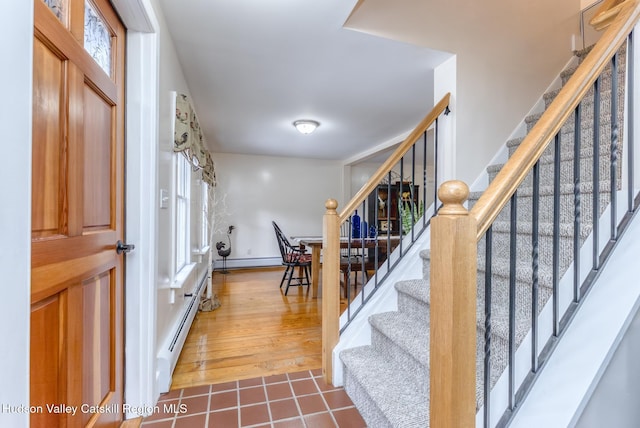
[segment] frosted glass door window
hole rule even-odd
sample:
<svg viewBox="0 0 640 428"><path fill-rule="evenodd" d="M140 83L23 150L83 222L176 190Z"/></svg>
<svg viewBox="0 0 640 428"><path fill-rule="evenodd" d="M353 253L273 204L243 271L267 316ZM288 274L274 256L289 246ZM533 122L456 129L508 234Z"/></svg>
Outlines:
<svg viewBox="0 0 640 428"><path fill-rule="evenodd" d="M66 25L66 21L67 1L65 0L43 0L44 2L62 23Z"/></svg>
<svg viewBox="0 0 640 428"><path fill-rule="evenodd" d="M100 16L93 7L90 2L85 1L84 30L84 48L110 77L111 74L111 36L110 32Z"/></svg>

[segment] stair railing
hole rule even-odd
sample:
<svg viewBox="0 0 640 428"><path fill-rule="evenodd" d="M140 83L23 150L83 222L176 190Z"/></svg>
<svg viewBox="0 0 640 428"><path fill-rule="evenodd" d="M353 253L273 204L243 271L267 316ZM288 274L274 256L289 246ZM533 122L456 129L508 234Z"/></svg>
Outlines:
<svg viewBox="0 0 640 428"><path fill-rule="evenodd" d="M332 383L332 354L341 333L378 290L384 280L425 230L437 209L435 202L438 185L438 122L440 117L449 113L450 94L446 94L379 168L338 214L337 200L329 199L326 203L326 212L323 219L322 306L322 360L323 374L326 381Z"/></svg>
<svg viewBox="0 0 640 428"><path fill-rule="evenodd" d="M604 29L610 25L615 17L620 13L626 0L605 0L601 6L599 7L594 16L589 22L597 31Z"/></svg>
<svg viewBox="0 0 640 428"><path fill-rule="evenodd" d="M640 0L626 0L601 38L469 212L462 206L468 195L468 187L462 182L444 182L438 193L443 205L431 223L430 392L430 424L439 428L483 426L507 426L530 390L539 372L545 365L631 218L640 206L640 185L634 162L638 152L634 128L634 46L633 29L640 17ZM553 176L551 209L544 213L540 208L541 168ZM600 121L601 89L608 78L611 83L610 121ZM508 320L507 345L492 342L494 319ZM507 253L508 267L494 259L492 252L499 238ZM508 308L493 314L498 275L502 275L498 296ZM491 357L500 345L506 349L506 366ZM622 60L626 61L626 81L617 77ZM562 197L561 176L568 177L569 191ZM545 302L543 296L548 297L550 314L546 319L541 316ZM542 229L546 229L545 242L550 242L551 251L540 246ZM593 111L593 123L584 126L591 103ZM585 139L594 147L588 157L582 145ZM506 396L496 397L498 377ZM528 291L516 296L516 284L528 287ZM523 230L532 235L529 243L522 239ZM530 206L526 211L518 206L526 199ZM561 252L570 252L571 260L561 259ZM539 333L545 329L551 331L549 340ZM483 357L476 368L476 348ZM618 108L626 104L625 121ZM560 213L569 219L561 227ZM493 409L491 400L500 401L499 408ZM494 230L499 217L502 230ZM528 318L518 318L516 313L527 314ZM550 219L548 224L540 221L543 216ZM543 291L542 280L550 284Z"/></svg>

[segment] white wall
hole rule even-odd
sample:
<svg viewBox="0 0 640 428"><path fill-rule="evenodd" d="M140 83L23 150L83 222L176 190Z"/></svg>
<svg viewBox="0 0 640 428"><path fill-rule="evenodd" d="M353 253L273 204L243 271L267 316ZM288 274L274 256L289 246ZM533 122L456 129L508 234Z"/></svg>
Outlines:
<svg viewBox="0 0 640 428"><path fill-rule="evenodd" d="M470 183L476 178L570 58L573 36L579 34L580 1L539 0L534 2L505 2L501 0L490 0L482 2L470 2L466 0L453 0L436 2L368 0L360 5L347 22L347 27L398 40L456 54L457 75L456 88L456 177Z"/></svg>
<svg viewBox="0 0 640 428"><path fill-rule="evenodd" d="M634 428L638 426L640 419L640 409L637 398L640 397L640 366L637 359L640 354L640 312L637 312L629 328L612 358L576 425L579 428L595 428L607 426L619 428Z"/></svg>
<svg viewBox="0 0 640 428"><path fill-rule="evenodd" d="M5 43L0 44L0 58L4 59L0 70L0 85L6 101L0 105L0 119L7 148L0 169L0 196L2 203L0 210L0 233L4 241L0 249L0 271L3 275L3 295L0 301L0 336L3 341L3 350L0 354L0 404L29 405L30 271L31 211L31 148L33 11L33 2L27 1L4 2L0 19L0 34ZM0 426L25 427L29 425L29 415L25 413L0 411Z"/></svg>
<svg viewBox="0 0 640 428"><path fill-rule="evenodd" d="M381 166L381 162L362 162L351 166L350 171L351 180L350 181L350 197L353 197L377 170Z"/></svg>
<svg viewBox="0 0 640 428"><path fill-rule="evenodd" d="M215 153L213 157L216 164L216 173L218 184L215 192L226 202L215 208L217 212L222 213L217 219L215 241L226 240L225 234L229 224L237 227L231 235L232 252L228 260L228 266L256 266L268 264L280 264L279 253L271 221L276 221L287 235L320 235L322 231L322 217L325 211L325 201L329 198L335 198L339 203L339 207L343 205L341 198L343 185L342 166L340 162L293 158ZM219 258L215 252L214 257Z"/></svg>
<svg viewBox="0 0 640 428"><path fill-rule="evenodd" d="M184 77L183 71L176 55L176 49L166 25L165 18L157 0L152 0L152 4L158 23L159 49L158 128L158 155L157 166L158 182L157 193L162 189L167 190L170 201L174 196L173 159L173 130L172 125L175 115L173 108L172 96L173 91L190 96L190 92ZM158 353L164 345L166 338L174 334L175 324L182 316L189 299L183 296L192 292L200 279L207 269L205 256L200 263L197 256L192 257L192 262L197 263L194 273L190 276L182 288L174 290L170 287L174 280L172 269L173 247L172 208L160 208L158 203L157 253L157 306L156 341ZM192 215L196 216L198 208L192 204L191 209ZM192 184L195 185L198 175L192 173ZM197 227L198 222L192 222L192 226ZM193 194L192 201L198 197Z"/></svg>
<svg viewBox="0 0 640 428"><path fill-rule="evenodd" d="M439 184L457 177L456 166L457 161L456 157L457 149L456 127L457 107L457 57L455 55L437 67L434 71L434 104L438 102L448 93L450 93L449 107L450 111L448 115L439 117L438 141L440 142L438 160L438 182Z"/></svg>
<svg viewBox="0 0 640 428"><path fill-rule="evenodd" d="M597 3L600 0L580 0L580 7L582 11L593 4Z"/></svg>

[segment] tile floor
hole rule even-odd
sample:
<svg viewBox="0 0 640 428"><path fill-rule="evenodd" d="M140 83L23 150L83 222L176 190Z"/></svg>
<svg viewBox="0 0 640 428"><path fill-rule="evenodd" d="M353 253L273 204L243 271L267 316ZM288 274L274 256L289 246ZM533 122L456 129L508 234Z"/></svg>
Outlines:
<svg viewBox="0 0 640 428"><path fill-rule="evenodd" d="M161 396L158 405L157 412L143 420L142 428L232 428L236 427L273 428L366 428L366 424L349 398L342 388L335 388L325 383L321 376L321 370L312 370L189 388L175 390Z"/></svg>

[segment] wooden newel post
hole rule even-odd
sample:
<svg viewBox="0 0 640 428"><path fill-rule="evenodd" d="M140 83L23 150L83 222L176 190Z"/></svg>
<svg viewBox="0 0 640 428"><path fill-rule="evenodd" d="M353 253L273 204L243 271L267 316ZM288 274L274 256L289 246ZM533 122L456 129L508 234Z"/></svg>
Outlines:
<svg viewBox="0 0 640 428"><path fill-rule="evenodd" d="M339 268L340 258L340 218L337 212L338 202L334 199L328 199L325 204L326 211L323 217L323 250L322 283L322 365L323 377L327 383L333 384L332 352L339 340L340 276Z"/></svg>
<svg viewBox="0 0 640 428"><path fill-rule="evenodd" d="M476 334L476 286L477 244L476 240L477 222L463 205L469 194L468 186L462 181L449 181L442 184L437 194L443 204L436 217L431 220L430 307L430 426L440 428L466 428L475 426Z"/></svg>

